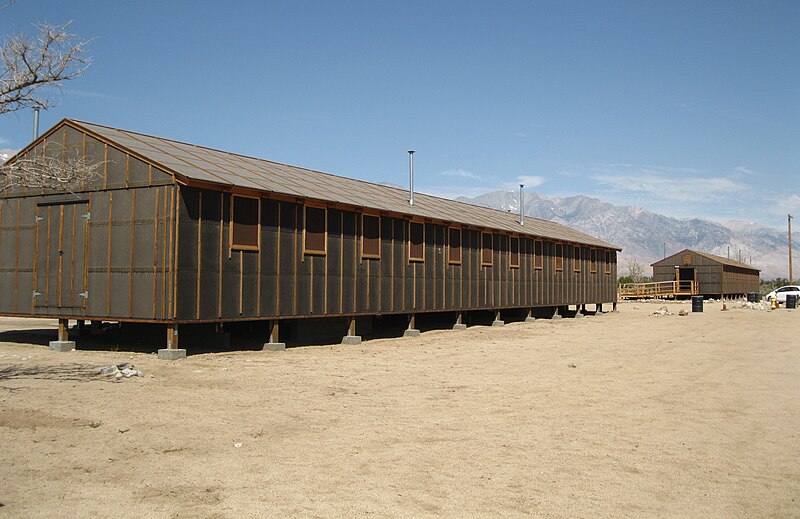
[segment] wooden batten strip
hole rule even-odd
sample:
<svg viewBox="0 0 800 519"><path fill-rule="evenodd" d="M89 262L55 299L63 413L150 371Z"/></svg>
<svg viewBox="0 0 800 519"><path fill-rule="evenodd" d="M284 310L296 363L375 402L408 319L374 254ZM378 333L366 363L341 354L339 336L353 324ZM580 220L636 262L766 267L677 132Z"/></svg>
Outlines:
<svg viewBox="0 0 800 519"><path fill-rule="evenodd" d="M158 254L159 248L158 244L159 212L159 206L160 194L163 188L155 188L155 207L154 230L153 274L153 305L152 307L153 313L152 313L154 320L157 316L157 290L158 268Z"/></svg>
<svg viewBox="0 0 800 519"><path fill-rule="evenodd" d="M166 296L167 276L167 258L168 244L167 233L168 217L169 213L167 207L167 199L170 194L169 188L165 188L163 200L162 236L163 244L162 248L161 271L161 317L163 320L166 316Z"/></svg>
<svg viewBox="0 0 800 519"><path fill-rule="evenodd" d="M35 293L38 289L38 266L39 244L39 232L40 226L39 224L40 208L37 204L35 211L34 238L34 251L33 262L34 270L32 274L32 288ZM0 207L0 250L2 250L2 238L4 234L2 227L3 215L2 207ZM35 297L32 297L31 304L31 313L36 313L36 301Z"/></svg>
<svg viewBox="0 0 800 519"><path fill-rule="evenodd" d="M44 293L45 299L45 306L49 306L49 301L50 293L49 289L50 271L50 260L51 256L50 251L51 237L50 239L51 231L51 224L52 214L51 216L52 206L48 206L46 219L47 225L45 260L46 264L45 271L45 289Z"/></svg>
<svg viewBox="0 0 800 519"><path fill-rule="evenodd" d="M258 219L258 241L259 245L257 255L257 279L256 310L255 315L259 316L263 315L261 303L262 279L262 232L263 232L261 224L263 216L263 202L261 198L259 198Z"/></svg>
<svg viewBox="0 0 800 519"><path fill-rule="evenodd" d="M13 303L14 312L18 312L19 292L19 253L20 231L21 203L21 199L17 199L17 211L15 229L15 258L14 279L15 277L14 286L14 305Z"/></svg>
<svg viewBox="0 0 800 519"><path fill-rule="evenodd" d="M107 189L108 177L108 144L104 142L104 151L103 174L103 190Z"/></svg>
<svg viewBox="0 0 800 519"><path fill-rule="evenodd" d="M63 306L62 296L63 272L63 261L64 239L64 218L65 206L60 204L59 209L59 233L58 238L59 242L57 270L58 275L56 291L56 298L57 306L59 307Z"/></svg>
<svg viewBox="0 0 800 519"><path fill-rule="evenodd" d="M243 315L243 251L239 250L238 253L239 259L238 263L239 271L239 303L238 305L239 315Z"/></svg>
<svg viewBox="0 0 800 519"><path fill-rule="evenodd" d="M180 220L179 216L180 206L179 200L180 190L180 185L176 185L172 190L172 209L171 213L173 220L170 230L171 234L174 227L174 240L172 244L172 253L170 257L170 277L172 281L172 285L170 293L170 307L171 311L170 318L175 319L177 315L178 263L180 230Z"/></svg>
<svg viewBox="0 0 800 519"><path fill-rule="evenodd" d="M219 225L219 250L218 273L218 283L217 287L218 303L218 317L222 318L222 302L223 258L224 228L224 205L225 193L220 192L220 206L219 214L220 212Z"/></svg>
<svg viewBox="0 0 800 519"><path fill-rule="evenodd" d="M396 245L395 232L395 221L396 220L392 219L390 228L391 228L391 250L392 252L390 256L391 258L391 263L390 267L391 279L394 281L395 279L395 254L394 254ZM395 283L393 282L390 285L390 307L393 312L395 310L394 291Z"/></svg>
<svg viewBox="0 0 800 519"><path fill-rule="evenodd" d="M113 207L113 192L109 192L109 210L108 219L107 242L107 261L106 284L106 315L110 317L111 281L111 263L112 249Z"/></svg>
<svg viewBox="0 0 800 519"><path fill-rule="evenodd" d="M78 222L78 206L75 206L73 210L72 232L71 241L70 276L70 285L69 306L74 306L75 294L75 249L76 229ZM85 234L83 239L86 239ZM36 265L35 261L33 265Z"/></svg>
<svg viewBox="0 0 800 519"><path fill-rule="evenodd" d="M197 262L196 285L196 318L200 320L201 312L201 277L202 255L202 226L203 222L202 203L203 190L198 190L198 212L197 235L197 243L196 248Z"/></svg>
<svg viewBox="0 0 800 519"><path fill-rule="evenodd" d="M339 281L340 279L339 288L339 312L343 314L343 291L344 277L343 272L344 268L344 212L340 211L340 272Z"/></svg>
<svg viewBox="0 0 800 519"><path fill-rule="evenodd" d="M136 196L137 191L134 189L131 193L131 197L132 201L131 206L131 215L130 224L131 230L129 268L129 317L133 317L133 297L134 275L134 261L135 239L135 231L136 227L135 222ZM126 184L127 182L127 176L126 178Z"/></svg>
<svg viewBox="0 0 800 519"><path fill-rule="evenodd" d="M354 274L353 279L353 310L355 313L358 309L358 241L357 237L358 231L358 218L354 218L353 248L353 270Z"/></svg>
<svg viewBox="0 0 800 519"><path fill-rule="evenodd" d="M295 223L293 237L293 253L297 258L298 254L298 227L297 223L299 220L298 213L302 213L304 218L306 212L300 208L304 207L296 204L294 209L295 215ZM293 272L293 302L292 306L294 315L297 315L297 276L298 266L296 263ZM298 256L304 261L304 257L301 251ZM303 218L303 230L305 230L305 222Z"/></svg>
<svg viewBox="0 0 800 519"><path fill-rule="evenodd" d="M83 283L83 291L88 294L89 284L89 262L90 226L89 218L83 220L82 226L84 224L84 255L83 266L84 270ZM92 198L90 196L87 206L87 212L90 216L92 204L91 203ZM83 298L82 305L85 311L88 304L88 296L87 298Z"/></svg>
<svg viewBox="0 0 800 519"><path fill-rule="evenodd" d="M277 230L276 234L277 238L276 247L277 256L276 267L276 308L274 313L277 315L281 315L280 297L281 289L281 229L282 231L281 222L281 202L277 202Z"/></svg>

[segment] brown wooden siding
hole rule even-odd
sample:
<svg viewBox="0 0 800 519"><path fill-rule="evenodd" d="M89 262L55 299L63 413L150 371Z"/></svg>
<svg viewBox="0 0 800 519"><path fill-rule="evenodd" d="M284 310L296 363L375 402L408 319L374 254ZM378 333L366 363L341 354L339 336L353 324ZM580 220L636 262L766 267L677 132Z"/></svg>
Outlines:
<svg viewBox="0 0 800 519"><path fill-rule="evenodd" d="M65 125L44 136L44 140L25 153L55 153L61 146L80 147L90 160L103 161L101 178L74 194L59 194L28 190L11 190L0 196L0 291L9 296L0 298L0 314L17 315L114 318L137 320L159 320L171 318L172 288L174 284L170 280L175 238L175 187L170 175L91 136Z"/></svg>
<svg viewBox="0 0 800 519"><path fill-rule="evenodd" d="M552 255L555 249L553 242L544 241L544 269L534 270L534 240L528 237L520 236L520 268L511 268L509 260L509 235L496 233L492 235L493 265L481 265L481 230L462 229L462 264L449 264L446 255L447 224L424 222L424 261L408 261L408 220L382 215L380 222L380 258L364 258L361 254L361 217L356 212L333 208L327 210L327 251L324 255L303 253L303 207L301 203L263 198L261 204L261 249L256 251L230 250L228 208L231 194L184 187L180 191L180 237L178 254L177 319L181 321L254 319L425 312L455 310L572 305L616 301L616 253L611 254L612 262L610 273L605 272L605 254L598 254L598 271L590 273L588 248L564 246L565 270L556 272ZM583 264L579 273L571 269L573 254Z"/></svg>
<svg viewBox="0 0 800 519"><path fill-rule="evenodd" d="M275 198L260 198L259 245L254 251L231 248L231 193L174 184L172 176L133 154L124 153L108 142L65 125L44 136L44 140L25 153L52 153L58 148L48 143L80 147L91 160L103 161L102 177L75 195L23 191L7 192L0 199L0 314L147 321L210 321L528 307L607 302L616 300L616 251L612 251L612 269L607 275L601 261L595 274L588 271L588 248L581 249L581 272L572 270L568 254L578 254L578 249L564 243L565 271L553 271L554 241L543 241L542 269L534 269L534 239L520 235L518 268L509 267L509 234L463 226L461 232L461 263L451 264L447 259L448 222L424 221L423 261L409 261L408 241L409 221L396 215L380 215L380 258L361 257L361 213L334 206L326 208L326 253L310 255L303 253L304 204ZM481 231L492 233L492 265L481 265Z"/></svg>
<svg viewBox="0 0 800 519"><path fill-rule="evenodd" d="M682 251L657 262L653 266L653 281L672 281L676 279L676 266L696 268L699 293L710 296L737 295L760 291L760 278L758 270L728 265L692 251Z"/></svg>

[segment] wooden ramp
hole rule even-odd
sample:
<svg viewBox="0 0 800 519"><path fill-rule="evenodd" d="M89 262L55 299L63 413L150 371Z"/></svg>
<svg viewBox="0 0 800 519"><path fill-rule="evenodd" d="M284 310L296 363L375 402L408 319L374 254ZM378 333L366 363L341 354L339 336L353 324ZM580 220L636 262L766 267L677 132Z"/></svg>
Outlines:
<svg viewBox="0 0 800 519"><path fill-rule="evenodd" d="M635 283L620 284L618 290L618 297L622 299L672 298L679 296L690 296L699 294L698 282L694 281L665 281L661 282Z"/></svg>

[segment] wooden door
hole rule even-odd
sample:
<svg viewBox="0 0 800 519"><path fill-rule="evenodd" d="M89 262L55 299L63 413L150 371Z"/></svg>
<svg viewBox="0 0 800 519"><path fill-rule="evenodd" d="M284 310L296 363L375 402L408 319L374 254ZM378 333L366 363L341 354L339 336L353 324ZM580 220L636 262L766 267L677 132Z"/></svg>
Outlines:
<svg viewBox="0 0 800 519"><path fill-rule="evenodd" d="M87 201L82 201L75 203L61 203L37 206L35 232L35 273L33 279L34 287L34 313L49 314L60 308L74 309L69 314L74 314L75 309L85 309L88 296L86 278L86 263L89 214Z"/></svg>

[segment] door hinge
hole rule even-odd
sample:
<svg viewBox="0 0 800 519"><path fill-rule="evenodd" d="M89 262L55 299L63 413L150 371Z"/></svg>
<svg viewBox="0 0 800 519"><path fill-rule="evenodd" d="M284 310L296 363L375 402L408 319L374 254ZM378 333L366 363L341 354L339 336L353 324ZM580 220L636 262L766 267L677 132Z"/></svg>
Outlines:
<svg viewBox="0 0 800 519"><path fill-rule="evenodd" d="M88 221L91 219L91 214L92 213L88 212L82 215L81 216Z"/></svg>
<svg viewBox="0 0 800 519"><path fill-rule="evenodd" d="M78 294L79 296L85 298L83 299L88 299L89 292L87 291L85 291Z"/></svg>
<svg viewBox="0 0 800 519"><path fill-rule="evenodd" d="M39 292L35 290L33 292L33 296L34 298L40 295L42 295L41 292Z"/></svg>
<svg viewBox="0 0 800 519"><path fill-rule="evenodd" d="M35 222L43 221L44 219L44 217L40 216L36 215L38 216L35 216Z"/></svg>

